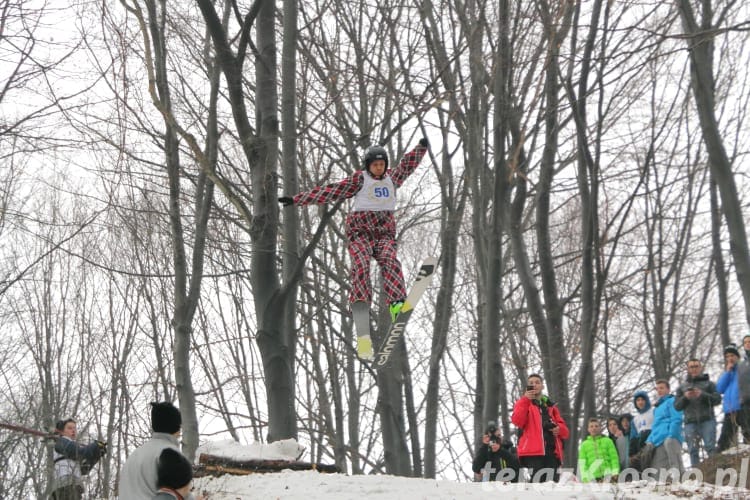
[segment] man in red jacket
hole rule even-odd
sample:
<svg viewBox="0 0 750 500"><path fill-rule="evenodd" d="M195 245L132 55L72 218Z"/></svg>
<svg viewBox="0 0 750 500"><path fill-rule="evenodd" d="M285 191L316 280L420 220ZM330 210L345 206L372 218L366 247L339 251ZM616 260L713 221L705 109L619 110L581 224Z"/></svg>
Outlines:
<svg viewBox="0 0 750 500"><path fill-rule="evenodd" d="M563 441L569 437L569 429L563 420L555 403L542 393L543 385L543 378L537 374L533 374L528 377L526 391L522 397L515 403L511 420L516 427L520 429L522 433L519 440L517 451L521 467L528 468L532 482L539 482L551 480L557 482L559 478L559 468L562 462L563 454Z"/></svg>

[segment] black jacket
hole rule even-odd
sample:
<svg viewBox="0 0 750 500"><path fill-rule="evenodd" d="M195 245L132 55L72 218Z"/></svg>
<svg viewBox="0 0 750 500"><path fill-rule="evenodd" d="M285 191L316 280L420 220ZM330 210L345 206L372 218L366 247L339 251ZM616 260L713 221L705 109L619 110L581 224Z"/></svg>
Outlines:
<svg viewBox="0 0 750 500"><path fill-rule="evenodd" d="M718 392L714 383L710 381L707 374L702 374L693 378L689 377L680 385L675 394L674 408L684 412L684 423L698 423L714 419L714 414L713 407L721 403L721 394ZM699 388L702 392L698 398L692 399L686 398L685 393L691 387Z"/></svg>
<svg viewBox="0 0 750 500"><path fill-rule="evenodd" d="M493 471L489 475L490 480L495 481L500 471L505 471L500 474L500 481L512 476L511 482L518 482L520 466L515 450L510 442L504 440L497 452L492 452L490 445L481 444L476 454L472 464L472 470L476 473L481 473L489 461Z"/></svg>

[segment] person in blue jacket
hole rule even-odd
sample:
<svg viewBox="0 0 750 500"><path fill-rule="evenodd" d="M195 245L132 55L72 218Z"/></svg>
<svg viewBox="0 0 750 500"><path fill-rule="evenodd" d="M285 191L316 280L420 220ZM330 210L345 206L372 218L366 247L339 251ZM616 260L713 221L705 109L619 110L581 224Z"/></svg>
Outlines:
<svg viewBox="0 0 750 500"><path fill-rule="evenodd" d="M655 404L653 426L645 445L649 450L653 449L649 466L658 469L677 469L681 474L684 469L681 456L683 437L682 432L683 412L674 407L675 398L670 392L669 381L660 378L656 383L656 389L658 400Z"/></svg>
<svg viewBox="0 0 750 500"><path fill-rule="evenodd" d="M740 354L735 344L730 344L724 348L725 370L717 381L717 391L723 395L723 405L724 419L716 450L718 452L722 452L737 444L737 430L741 427L745 441L750 443L750 427L743 417L745 413L741 411L741 405L737 372Z"/></svg>

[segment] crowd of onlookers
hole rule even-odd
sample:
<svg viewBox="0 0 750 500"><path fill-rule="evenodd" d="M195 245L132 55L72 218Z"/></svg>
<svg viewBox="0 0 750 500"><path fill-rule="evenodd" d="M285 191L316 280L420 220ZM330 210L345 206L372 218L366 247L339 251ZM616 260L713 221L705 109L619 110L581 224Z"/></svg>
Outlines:
<svg viewBox="0 0 750 500"><path fill-rule="evenodd" d="M181 432L182 422L180 411L170 402L151 403L151 420L152 434L151 438L131 453L125 463L120 475L118 493L119 499L136 500L161 500L165 499L180 500L202 500L191 493L193 474L192 464L180 451L178 438ZM87 445L79 444L76 440L76 424L73 419L57 422L56 428L59 435L54 448L55 477L51 495L51 500L81 500L84 494L83 479L90 469L106 452L106 443L96 441Z"/></svg>
<svg viewBox="0 0 750 500"><path fill-rule="evenodd" d="M673 393L668 380L655 380L656 400L652 403L646 391L634 392L632 412L603 419L590 418L587 423L587 435L578 448L577 476L582 482L602 481L619 475L621 471L640 472L647 469L683 471L682 444L686 444L691 466L697 466L702 458L720 453L737 444L737 435L740 428L745 443L750 443L750 333L743 338L744 356L734 343L724 347L724 370L715 384L705 372L701 361L694 358L687 361L687 375ZM523 476L523 468L527 471L529 481L559 481L565 443L569 436L569 430L553 401L543 393L543 378L536 374L531 374L523 396L515 402L511 419L518 431L517 447L504 437L493 423L489 426L475 455L472 467L476 480L496 480L516 482ZM721 403L724 416L718 441L715 407ZM607 435L602 433L606 425Z"/></svg>
<svg viewBox="0 0 750 500"><path fill-rule="evenodd" d="M588 436L579 445L577 473L582 482L601 481L627 470L642 471L649 468L683 471L682 444L686 444L692 467L699 463L702 449L705 457L721 452L737 444L737 432L741 429L744 441L750 444L750 334L743 338L744 357L733 343L723 350L725 369L715 384L704 371L701 361L694 358L687 361L687 376L672 394L668 380L655 380L656 399L652 404L646 391L634 392L632 412L602 420L591 418L587 423ZM472 467L477 480L519 481L524 469L532 481L559 481L565 443L569 438L570 432L555 403L543 391L543 378L536 373L528 377L524 395L514 403L511 421L518 430L517 445L504 438L494 424L489 426L475 455ZM137 500L172 499L191 499L192 465L180 452L178 440L182 425L180 411L169 402L151 403L152 438L129 455L120 475L118 497ZM83 495L82 477L106 452L106 443L98 441L85 445L76 442L76 422L70 419L56 423L57 437L54 449L55 482L50 497L55 500L80 500ZM718 442L716 438L717 424L714 407L722 403L724 417Z"/></svg>

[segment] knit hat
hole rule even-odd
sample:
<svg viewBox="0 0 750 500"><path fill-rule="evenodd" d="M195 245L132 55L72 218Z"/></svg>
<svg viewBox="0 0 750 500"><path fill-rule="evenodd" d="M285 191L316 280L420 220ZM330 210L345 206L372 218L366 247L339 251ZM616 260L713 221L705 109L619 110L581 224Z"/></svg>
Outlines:
<svg viewBox="0 0 750 500"><path fill-rule="evenodd" d="M736 355L737 357L741 357L739 351L734 343L731 343L724 348L723 354L725 355L729 353Z"/></svg>
<svg viewBox="0 0 750 500"><path fill-rule="evenodd" d="M159 457L157 468L157 487L162 488L180 489L189 484L192 480L193 476L192 465L180 452L173 448L169 447L163 449Z"/></svg>
<svg viewBox="0 0 750 500"><path fill-rule="evenodd" d="M154 432L159 432L173 434L181 430L181 415L179 409L174 406L171 402L152 402L151 416L152 428Z"/></svg>

